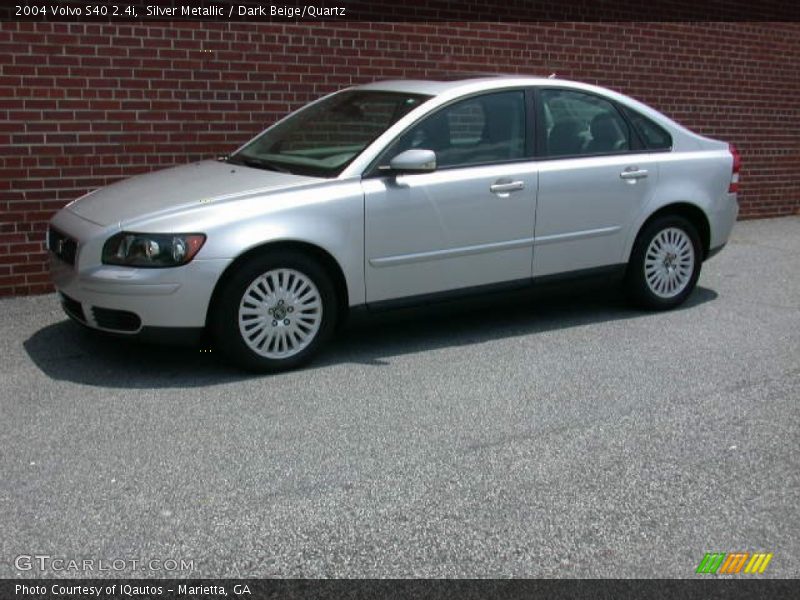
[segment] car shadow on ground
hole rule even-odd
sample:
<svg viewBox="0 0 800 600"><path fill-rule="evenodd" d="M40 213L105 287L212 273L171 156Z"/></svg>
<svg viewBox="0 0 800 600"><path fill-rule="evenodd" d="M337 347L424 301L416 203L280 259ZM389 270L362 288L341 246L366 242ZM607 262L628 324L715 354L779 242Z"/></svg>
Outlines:
<svg viewBox="0 0 800 600"><path fill-rule="evenodd" d="M505 293L355 317L306 369L322 368L344 363L382 366L390 364L391 357L449 347L472 345L494 340L618 320L653 317L654 313L632 309L618 289L607 287L586 287L568 294L552 290ZM259 377L230 366L208 344L197 347L178 347L148 344L99 335L67 320L43 327L24 342L24 348L37 367L51 379L99 387L136 389L155 388L189 388L220 384ZM699 286L679 310L688 310L717 298L717 292Z"/></svg>

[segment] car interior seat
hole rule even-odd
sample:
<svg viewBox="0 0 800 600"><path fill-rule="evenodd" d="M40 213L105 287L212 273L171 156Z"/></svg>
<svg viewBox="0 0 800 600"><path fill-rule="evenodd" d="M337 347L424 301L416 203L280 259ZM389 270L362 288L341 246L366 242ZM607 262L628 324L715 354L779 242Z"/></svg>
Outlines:
<svg viewBox="0 0 800 600"><path fill-rule="evenodd" d="M624 148L627 144L616 123L616 119L610 114L606 112L596 115L592 120L590 126L590 131L592 139L587 146L587 152L593 154L613 152Z"/></svg>
<svg viewBox="0 0 800 600"><path fill-rule="evenodd" d="M578 154L583 150L584 141L580 133L584 129L580 121L576 119L561 120L553 126L548 136L548 155L573 155Z"/></svg>

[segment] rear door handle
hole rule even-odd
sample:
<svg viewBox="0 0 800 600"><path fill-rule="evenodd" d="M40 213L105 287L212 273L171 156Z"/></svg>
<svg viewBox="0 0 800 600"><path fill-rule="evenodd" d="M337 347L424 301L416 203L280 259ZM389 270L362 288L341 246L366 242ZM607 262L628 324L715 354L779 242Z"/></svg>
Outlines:
<svg viewBox="0 0 800 600"><path fill-rule="evenodd" d="M508 196L510 192L517 191L524 189L524 181L512 181L508 179L499 179L493 184L489 188L491 192L502 197Z"/></svg>
<svg viewBox="0 0 800 600"><path fill-rule="evenodd" d="M620 178L624 180L634 181L640 179L646 178L648 175L648 171L644 169L639 169L636 166L627 168L622 172L620 174Z"/></svg>

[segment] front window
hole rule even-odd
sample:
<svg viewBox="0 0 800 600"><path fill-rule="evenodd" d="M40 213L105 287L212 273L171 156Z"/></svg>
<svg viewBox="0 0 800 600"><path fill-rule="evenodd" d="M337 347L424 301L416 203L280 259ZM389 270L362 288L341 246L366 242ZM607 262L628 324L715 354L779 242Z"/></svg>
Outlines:
<svg viewBox="0 0 800 600"><path fill-rule="evenodd" d="M371 143L403 116L426 101L430 96L390 92L349 90L330 96L289 116L286 120L267 130L229 158L229 162L265 169L321 177L335 177Z"/></svg>
<svg viewBox="0 0 800 600"><path fill-rule="evenodd" d="M379 162L384 163L403 151L414 148L433 150L436 154L438 168L452 168L519 160L525 158L525 101L523 91L504 91L474 97L459 101L447 106L428 117L402 135L387 149Z"/></svg>

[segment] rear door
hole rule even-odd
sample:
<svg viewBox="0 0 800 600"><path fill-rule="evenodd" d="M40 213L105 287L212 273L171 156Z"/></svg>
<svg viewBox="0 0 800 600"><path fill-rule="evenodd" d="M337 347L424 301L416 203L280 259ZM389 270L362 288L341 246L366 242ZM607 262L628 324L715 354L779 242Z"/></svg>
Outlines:
<svg viewBox="0 0 800 600"><path fill-rule="evenodd" d="M537 130L537 153L540 161L533 275L537 277L625 263L624 248L629 230L637 215L654 190L658 175L658 156L648 153L620 110L613 102L598 95L570 89L548 88L536 91L536 106L539 126Z"/></svg>

